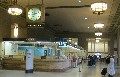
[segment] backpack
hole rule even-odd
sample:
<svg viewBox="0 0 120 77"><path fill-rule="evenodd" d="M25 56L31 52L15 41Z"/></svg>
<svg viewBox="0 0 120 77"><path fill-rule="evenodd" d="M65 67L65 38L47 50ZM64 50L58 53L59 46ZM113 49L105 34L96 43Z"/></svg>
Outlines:
<svg viewBox="0 0 120 77"><path fill-rule="evenodd" d="M110 58L108 58L110 57L106 58L106 64L109 64L110 62Z"/></svg>
<svg viewBox="0 0 120 77"><path fill-rule="evenodd" d="M101 74L102 75L106 75L107 71L107 68L103 68Z"/></svg>

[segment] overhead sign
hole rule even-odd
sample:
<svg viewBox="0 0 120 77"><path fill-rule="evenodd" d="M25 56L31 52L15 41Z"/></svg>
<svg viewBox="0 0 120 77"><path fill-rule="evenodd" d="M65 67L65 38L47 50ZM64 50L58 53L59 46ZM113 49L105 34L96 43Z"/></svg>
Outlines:
<svg viewBox="0 0 120 77"><path fill-rule="evenodd" d="M67 47L68 43L69 42L59 42L58 46L61 47Z"/></svg>

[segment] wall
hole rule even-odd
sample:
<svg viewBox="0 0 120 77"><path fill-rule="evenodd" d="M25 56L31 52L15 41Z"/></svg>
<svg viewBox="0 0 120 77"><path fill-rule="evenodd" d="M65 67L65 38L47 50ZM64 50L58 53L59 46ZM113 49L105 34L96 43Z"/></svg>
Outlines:
<svg viewBox="0 0 120 77"><path fill-rule="evenodd" d="M86 54L88 54L88 41L85 39L91 38L95 38L97 37L93 34L95 33L78 33L74 32L72 33L67 33L63 34L65 33L61 33L54 35L57 37L71 38L78 38L78 45L84 48L85 51L86 49ZM106 38L111 39L107 42L109 43L104 45L108 47L105 47L105 51L109 53L114 54L112 52L114 48L114 42L113 41L115 36L114 36L110 33L111 34L107 33L103 33L103 35L99 37L104 38ZM102 53L103 57L109 54L103 54ZM120 61L119 62L120 64Z"/></svg>
<svg viewBox="0 0 120 77"><path fill-rule="evenodd" d="M11 19L9 14L7 14L6 10L4 10L0 8L0 54L0 55L4 54L1 52L2 50L2 38L9 37L10 37L10 25Z"/></svg>
<svg viewBox="0 0 120 77"><path fill-rule="evenodd" d="M1 36L2 37L10 37L10 28L11 20L10 15L6 12L7 11L0 8L0 40L2 40Z"/></svg>
<svg viewBox="0 0 120 77"><path fill-rule="evenodd" d="M11 31L10 35L11 33L11 38L14 38L14 28L12 28L12 25L15 23L19 24L18 25L18 38L26 38L27 36L27 30L25 18L24 18L20 16L11 16L11 25L10 23L11 27Z"/></svg>
<svg viewBox="0 0 120 77"><path fill-rule="evenodd" d="M119 66L120 64L120 29L119 27L117 34L117 58L118 56L117 60Z"/></svg>
<svg viewBox="0 0 120 77"><path fill-rule="evenodd" d="M2 58L5 53L4 49L5 47L4 48L5 44L3 41L1 44L1 49L0 54Z"/></svg>
<svg viewBox="0 0 120 77"><path fill-rule="evenodd" d="M39 47L35 47L34 55L37 56L44 56L44 48Z"/></svg>
<svg viewBox="0 0 120 77"><path fill-rule="evenodd" d="M104 53L108 52L108 42L107 41L105 42L106 41L101 41L97 43L97 42L92 41L88 41L88 52L94 52L92 53L96 52L100 52Z"/></svg>
<svg viewBox="0 0 120 77"><path fill-rule="evenodd" d="M18 53L17 44L16 44L9 42L5 42L5 55L18 55Z"/></svg>
<svg viewBox="0 0 120 77"><path fill-rule="evenodd" d="M91 38L95 38L97 37L93 34L95 33L82 33L75 32L71 33L60 33L55 35L55 37L59 37L68 38L78 38L78 45L82 47L87 51L88 47L88 41L87 43L86 39ZM100 37L103 38L111 38L111 34L106 33L102 33L104 34Z"/></svg>
<svg viewBox="0 0 120 77"><path fill-rule="evenodd" d="M19 38L22 38L28 36L26 35L27 31L25 23L25 19L23 17L19 16L12 16L7 13L7 10L5 10L1 8L0 9L0 55L3 55L4 53L3 49L2 48L2 44L3 38L10 38L11 36L11 24L16 23L20 24L19 25L19 29L20 27L19 32Z"/></svg>
<svg viewBox="0 0 120 77"><path fill-rule="evenodd" d="M27 34L30 39L30 37L35 38L50 38L54 37L54 34L48 30L44 28L27 28Z"/></svg>

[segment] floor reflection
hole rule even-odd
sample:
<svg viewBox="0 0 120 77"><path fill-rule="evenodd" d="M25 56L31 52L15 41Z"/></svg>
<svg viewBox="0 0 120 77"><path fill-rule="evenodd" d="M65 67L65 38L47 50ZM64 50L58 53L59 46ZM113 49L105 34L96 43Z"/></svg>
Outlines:
<svg viewBox="0 0 120 77"><path fill-rule="evenodd" d="M25 77L34 77L34 73L27 73L26 72Z"/></svg>
<svg viewBox="0 0 120 77"><path fill-rule="evenodd" d="M12 70L0 70L0 77L102 77L101 74L102 67L103 68L108 66L104 65L104 63L98 63L97 66L94 66L88 67L87 64L80 65L80 68L81 72L79 72L79 65L77 68L73 68L65 72L38 72L34 71L34 73L27 73L26 75L25 71L14 70L10 71ZM116 75L113 77L120 77L120 68L118 69L117 67L116 71ZM106 77L108 77L107 75Z"/></svg>

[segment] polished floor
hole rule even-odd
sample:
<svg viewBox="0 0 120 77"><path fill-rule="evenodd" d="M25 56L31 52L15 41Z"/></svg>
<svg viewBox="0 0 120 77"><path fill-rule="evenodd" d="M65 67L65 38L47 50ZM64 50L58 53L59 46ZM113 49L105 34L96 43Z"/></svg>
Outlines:
<svg viewBox="0 0 120 77"><path fill-rule="evenodd" d="M103 63L99 63L95 66L87 66L87 64L81 64L80 67L80 71L82 72L79 72L79 66L76 68L69 69L68 71L64 72L35 72L32 74L25 74L25 72L24 71L12 70L13 71L9 70L0 70L0 77L102 77L101 74L102 67L103 68L107 66ZM116 75L113 77L120 77L120 71L119 67L116 67ZM107 77L109 76L104 76Z"/></svg>

